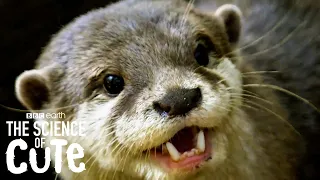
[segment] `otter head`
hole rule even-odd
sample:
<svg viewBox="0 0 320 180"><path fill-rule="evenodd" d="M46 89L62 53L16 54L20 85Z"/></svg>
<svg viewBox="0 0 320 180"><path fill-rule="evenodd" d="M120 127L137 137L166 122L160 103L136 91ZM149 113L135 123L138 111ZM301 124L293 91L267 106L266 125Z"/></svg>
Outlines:
<svg viewBox="0 0 320 180"><path fill-rule="evenodd" d="M203 13L185 3L177 1L154 1L122 2L89 13L78 18L56 35L40 57L36 69L24 72L16 81L17 98L30 110L49 109L53 110L62 107L68 113L66 121L85 122L85 137L65 137L70 142L80 143L84 149L87 160L87 169L92 166L99 173L110 175L128 174L132 177L141 177L158 179L184 177L194 178L198 176L209 177L227 177L233 173L248 173L250 166L238 165L250 160L256 166L257 160L254 151L260 149L254 145L246 146L244 144L252 141L252 126L241 109L242 77L238 65L239 57L235 52L241 33L241 12L235 5L225 5L220 7L213 13Z"/></svg>

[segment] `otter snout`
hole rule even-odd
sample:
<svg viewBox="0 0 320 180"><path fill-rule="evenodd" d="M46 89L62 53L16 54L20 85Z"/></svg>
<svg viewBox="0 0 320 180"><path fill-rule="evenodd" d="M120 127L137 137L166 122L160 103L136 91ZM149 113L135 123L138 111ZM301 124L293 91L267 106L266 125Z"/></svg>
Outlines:
<svg viewBox="0 0 320 180"><path fill-rule="evenodd" d="M186 114L194 108L198 106L200 103L202 98L202 94L200 88L187 89L183 88L178 88L180 89L173 89L167 92L167 94L160 100L153 103L153 108L163 116L167 116L165 115L172 116L184 115Z"/></svg>

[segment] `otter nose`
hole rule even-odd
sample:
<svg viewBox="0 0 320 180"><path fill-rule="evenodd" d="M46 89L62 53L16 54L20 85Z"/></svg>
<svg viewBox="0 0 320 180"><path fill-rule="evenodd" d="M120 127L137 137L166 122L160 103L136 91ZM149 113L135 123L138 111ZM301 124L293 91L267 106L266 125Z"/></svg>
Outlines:
<svg viewBox="0 0 320 180"><path fill-rule="evenodd" d="M170 116L173 116L184 115L194 108L197 107L201 100L202 96L200 88L195 88L193 89L175 89L170 91L160 100L153 103L153 108L157 111L162 115L166 114Z"/></svg>

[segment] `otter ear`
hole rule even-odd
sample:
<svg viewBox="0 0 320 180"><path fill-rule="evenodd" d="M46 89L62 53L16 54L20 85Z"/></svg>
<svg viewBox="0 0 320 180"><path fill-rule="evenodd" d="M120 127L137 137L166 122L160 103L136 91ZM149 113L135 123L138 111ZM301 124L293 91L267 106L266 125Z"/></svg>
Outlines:
<svg viewBox="0 0 320 180"><path fill-rule="evenodd" d="M48 101L49 99L49 88L48 84L47 77L46 77L48 69L43 68L45 69L35 69L26 71L19 75L15 83L15 90L17 99L28 109L31 110L40 110L44 103Z"/></svg>
<svg viewBox="0 0 320 180"><path fill-rule="evenodd" d="M225 26L229 40L229 42L233 45L237 44L240 38L241 30L241 25L242 13L240 9L237 6L229 4L226 4L221 6L216 10L215 15L219 18L220 18Z"/></svg>

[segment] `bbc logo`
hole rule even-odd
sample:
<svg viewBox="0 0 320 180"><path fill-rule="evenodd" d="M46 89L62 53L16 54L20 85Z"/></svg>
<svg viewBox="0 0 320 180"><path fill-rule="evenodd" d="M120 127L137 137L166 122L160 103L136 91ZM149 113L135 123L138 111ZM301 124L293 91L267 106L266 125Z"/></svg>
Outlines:
<svg viewBox="0 0 320 180"><path fill-rule="evenodd" d="M44 118L44 116L45 118L44 113L26 113L26 119L31 119Z"/></svg>

